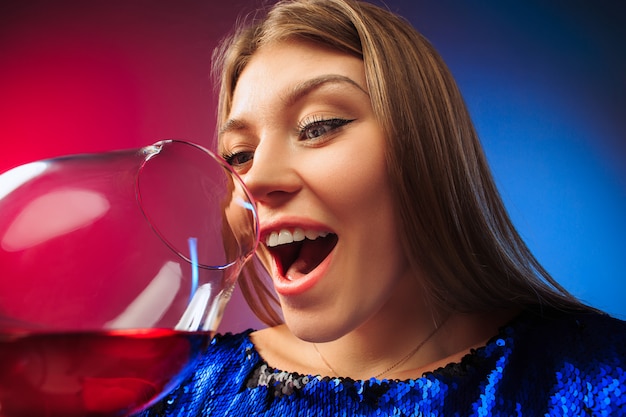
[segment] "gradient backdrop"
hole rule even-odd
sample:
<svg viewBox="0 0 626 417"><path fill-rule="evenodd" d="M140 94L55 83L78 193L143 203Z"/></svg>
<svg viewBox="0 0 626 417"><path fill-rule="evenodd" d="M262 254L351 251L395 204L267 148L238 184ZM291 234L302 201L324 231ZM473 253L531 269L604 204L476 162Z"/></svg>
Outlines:
<svg viewBox="0 0 626 417"><path fill-rule="evenodd" d="M572 292L593 305L626 319L625 245L626 227L626 12L620 1L539 1L386 0L388 7L404 15L433 42L451 67L466 98L507 207L523 237L547 269ZM214 92L209 76L211 51L242 11L251 9L258 1L234 0L227 3L210 0L63 0L53 1L23 0L0 4L0 172L29 161L72 153L96 152L143 146L165 138L181 138L212 147L214 119ZM227 311L221 331L258 326L237 293Z"/></svg>

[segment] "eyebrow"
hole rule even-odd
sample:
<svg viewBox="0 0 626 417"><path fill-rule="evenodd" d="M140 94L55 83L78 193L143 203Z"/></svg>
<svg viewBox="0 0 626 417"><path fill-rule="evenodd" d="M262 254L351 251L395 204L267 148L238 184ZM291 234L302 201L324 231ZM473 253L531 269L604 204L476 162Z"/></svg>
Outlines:
<svg viewBox="0 0 626 417"><path fill-rule="evenodd" d="M364 93L369 96L367 91L355 81L348 77L337 74L327 74L309 79L297 84L289 90L288 94L284 98L285 103L288 105L292 105L304 96L308 94L312 91L326 84L339 83L347 83L355 87Z"/></svg>
<svg viewBox="0 0 626 417"><path fill-rule="evenodd" d="M355 87L369 97L369 94L366 89L350 78L339 74L326 74L309 79L297 84L288 90L287 94L282 98L286 106L290 106L314 90L326 84L341 83L346 83ZM219 131L218 136L231 131L241 131L247 129L247 125L244 121L237 119L228 119Z"/></svg>

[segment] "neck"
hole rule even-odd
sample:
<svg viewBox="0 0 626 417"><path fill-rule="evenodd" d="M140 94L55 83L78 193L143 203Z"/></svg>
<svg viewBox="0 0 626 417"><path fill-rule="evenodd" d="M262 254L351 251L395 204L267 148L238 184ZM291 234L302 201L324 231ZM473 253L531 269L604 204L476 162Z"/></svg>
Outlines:
<svg viewBox="0 0 626 417"><path fill-rule="evenodd" d="M447 318L440 323L435 323L432 329L427 336L418 343L413 349L403 356L381 371L373 375L373 378L379 379L388 374L399 372L405 364L410 362L413 357L417 355L420 350L428 343L445 324ZM312 344L320 359L332 374L336 376L340 376L343 374L331 366L327 359L322 354L316 344ZM373 369L368 366L363 369L369 372L374 372Z"/></svg>
<svg viewBox="0 0 626 417"><path fill-rule="evenodd" d="M354 379L367 379L371 377L389 378L400 371L417 367L429 360L430 356L423 353L434 351L429 346L438 341L439 334L446 317L433 311L426 303L420 303L415 300L416 288L402 288L373 316L358 328L333 341L309 346L314 354L321 373L332 376L350 377ZM405 280L405 285L417 286L416 279Z"/></svg>
<svg viewBox="0 0 626 417"><path fill-rule="evenodd" d="M422 333L417 332L417 321L410 323L411 337L401 332L400 326L396 323L391 323L394 330L383 328L380 334L369 328L360 328L339 339L326 343L317 344L320 351L334 372L330 371L316 353L312 343L307 342L295 336L286 325L267 328L253 333L251 337L257 351L270 366L281 371L296 372L301 374L349 377L356 380L366 380L385 370L413 349L421 338L425 337L434 324L429 316L430 328L425 328ZM381 378L406 380L420 378L424 372L433 371L450 363L457 363L471 350L485 345L488 339L496 335L499 328L511 320L519 311L511 310L479 314L451 314L443 327L408 360L386 374ZM403 324L409 320L400 320Z"/></svg>
<svg viewBox="0 0 626 417"><path fill-rule="evenodd" d="M380 337L372 343L363 340L359 345L352 334L336 341L316 345L324 360L317 358L319 372L324 375L347 377L363 381L372 377L391 379L413 379L421 377L424 372L433 371L450 363L458 362L471 350L485 345L489 339L497 334L499 328L512 319L519 312L515 311L504 311L502 312L467 314L453 314L441 321L436 332L430 335L434 328L433 323L420 337L427 339L422 346L416 349L422 339L411 339L412 348L406 343L402 343L404 351L395 347L393 340ZM404 356L411 353L411 349L417 350L407 360L394 367ZM378 349L369 349L370 344ZM394 368L386 372L389 367Z"/></svg>

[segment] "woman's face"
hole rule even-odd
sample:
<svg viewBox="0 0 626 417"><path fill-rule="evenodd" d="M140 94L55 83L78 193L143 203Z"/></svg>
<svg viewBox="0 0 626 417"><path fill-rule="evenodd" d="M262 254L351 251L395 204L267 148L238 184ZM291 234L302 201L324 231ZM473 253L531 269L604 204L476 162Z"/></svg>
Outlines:
<svg viewBox="0 0 626 417"><path fill-rule="evenodd" d="M228 119L220 132L220 139L226 159L236 168L256 200L261 228L261 256L270 272L281 303L285 320L291 331L302 339L321 342L341 337L372 319L403 286L397 283L408 278L407 264L400 246L397 219L392 201L384 154L386 143L384 134L374 115L367 89L363 63L360 59L310 43L282 42L261 48L252 57L237 83Z"/></svg>

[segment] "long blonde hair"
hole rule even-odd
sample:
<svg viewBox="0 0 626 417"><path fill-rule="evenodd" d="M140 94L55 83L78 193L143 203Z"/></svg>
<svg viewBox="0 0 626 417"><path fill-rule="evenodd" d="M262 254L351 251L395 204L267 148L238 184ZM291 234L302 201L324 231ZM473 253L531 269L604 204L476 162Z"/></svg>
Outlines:
<svg viewBox="0 0 626 417"><path fill-rule="evenodd" d="M439 55L427 40L402 18L373 4L351 0L285 0L277 3L265 14L226 39L214 56L214 70L219 79L218 131L230 111L232 96L240 74L255 51L265 44L291 39L312 41L361 58L364 63L368 89L374 111L388 139L385 157L400 224L399 233L407 258L415 269L425 271L424 288L434 306L447 311L473 312L515 307L530 308L545 305L563 309L587 309L552 278L533 256L513 226L497 190L462 96L449 70ZM273 292L251 267L241 282L241 287L253 310L261 320L270 325L280 321Z"/></svg>

